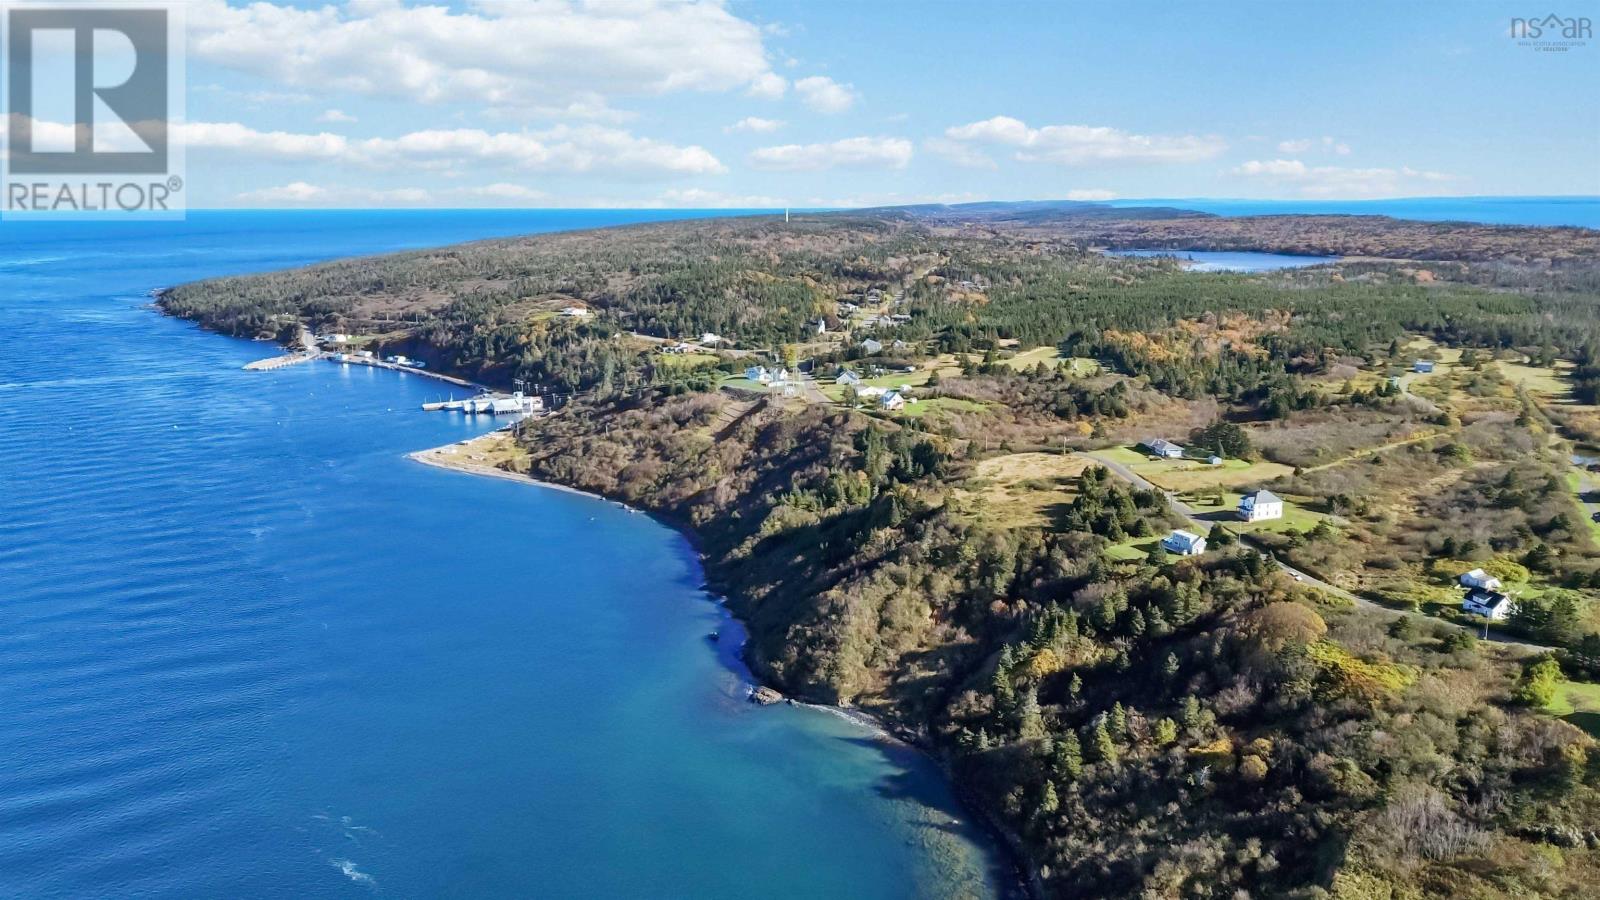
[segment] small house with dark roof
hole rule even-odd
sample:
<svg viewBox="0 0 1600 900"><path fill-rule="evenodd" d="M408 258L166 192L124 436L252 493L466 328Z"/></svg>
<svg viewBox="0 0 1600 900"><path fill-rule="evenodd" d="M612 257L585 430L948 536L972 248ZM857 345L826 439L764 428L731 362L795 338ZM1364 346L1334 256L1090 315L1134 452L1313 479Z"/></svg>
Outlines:
<svg viewBox="0 0 1600 900"><path fill-rule="evenodd" d="M1503 620L1509 617L1512 605L1510 597L1502 592L1473 587L1467 594L1461 607L1464 612L1488 618L1492 620Z"/></svg>

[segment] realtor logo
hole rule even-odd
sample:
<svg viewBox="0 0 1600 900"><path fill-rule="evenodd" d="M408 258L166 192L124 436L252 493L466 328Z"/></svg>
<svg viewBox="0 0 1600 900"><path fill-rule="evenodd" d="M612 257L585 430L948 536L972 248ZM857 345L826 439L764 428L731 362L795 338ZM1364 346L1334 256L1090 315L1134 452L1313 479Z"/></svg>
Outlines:
<svg viewBox="0 0 1600 900"><path fill-rule="evenodd" d="M1593 23L1588 17L1565 17L1552 13L1541 17L1511 18L1510 35L1520 46L1544 52L1565 52L1586 46L1588 40L1593 38Z"/></svg>
<svg viewBox="0 0 1600 900"><path fill-rule="evenodd" d="M4 9L7 139L2 212L7 213L60 213L97 218L144 214L165 217L182 212L182 154L172 137L182 107L182 34L175 19L180 10L153 4L139 6L55 5L34 4Z"/></svg>

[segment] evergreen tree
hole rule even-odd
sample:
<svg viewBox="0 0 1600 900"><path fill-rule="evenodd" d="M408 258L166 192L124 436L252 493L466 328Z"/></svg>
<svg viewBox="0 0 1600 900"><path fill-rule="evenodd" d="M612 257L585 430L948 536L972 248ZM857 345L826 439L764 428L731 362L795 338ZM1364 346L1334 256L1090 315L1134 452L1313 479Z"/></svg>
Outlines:
<svg viewBox="0 0 1600 900"><path fill-rule="evenodd" d="M1084 762L1082 748L1078 735L1074 732L1068 731L1056 742L1054 760L1056 772L1070 781L1076 781L1081 775Z"/></svg>
<svg viewBox="0 0 1600 900"><path fill-rule="evenodd" d="M1019 736L1025 740L1038 740L1046 735L1042 714L1038 700L1036 687L1030 685L1024 690L1019 704L1018 715Z"/></svg>
<svg viewBox="0 0 1600 900"><path fill-rule="evenodd" d="M1114 764L1118 761L1118 755L1117 748L1109 732L1105 715L1096 717L1092 735L1092 740L1097 761Z"/></svg>
<svg viewBox="0 0 1600 900"><path fill-rule="evenodd" d="M1055 814L1060 809L1060 802L1054 782L1047 780L1045 786L1039 808L1040 817L1047 817Z"/></svg>

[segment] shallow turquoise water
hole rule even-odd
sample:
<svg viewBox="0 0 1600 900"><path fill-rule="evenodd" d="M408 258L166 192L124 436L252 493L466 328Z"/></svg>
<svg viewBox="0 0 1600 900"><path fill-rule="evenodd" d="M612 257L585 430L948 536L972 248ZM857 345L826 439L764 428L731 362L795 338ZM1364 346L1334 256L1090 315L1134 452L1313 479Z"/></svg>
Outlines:
<svg viewBox="0 0 1600 900"><path fill-rule="evenodd" d="M1137 257L1173 257L1187 262L1189 271L1204 272L1260 272L1317 265L1335 261L1337 257L1269 253L1248 251L1220 251L1141 249L1106 251L1111 255Z"/></svg>
<svg viewBox="0 0 1600 900"><path fill-rule="evenodd" d="M415 465L404 453L475 434L482 426L417 408L442 387L400 373L312 364L259 374L238 368L272 348L203 333L149 311L145 290L203 275L277 267L324 257L666 215L662 213L201 213L182 225L0 227L0 897L332 897L993 897L1005 877L991 842L969 824L931 763L825 711L745 704L745 677L729 646L705 638L726 624L684 539L648 518L590 498Z"/></svg>

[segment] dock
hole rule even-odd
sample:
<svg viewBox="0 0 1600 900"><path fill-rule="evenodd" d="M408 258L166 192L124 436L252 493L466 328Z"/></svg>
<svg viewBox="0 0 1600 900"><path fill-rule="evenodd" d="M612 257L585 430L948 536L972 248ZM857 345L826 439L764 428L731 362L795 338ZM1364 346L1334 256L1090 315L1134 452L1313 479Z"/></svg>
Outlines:
<svg viewBox="0 0 1600 900"><path fill-rule="evenodd" d="M290 353L251 362L243 366L242 369L254 371L273 370L314 360L321 357L321 353L309 352L300 352L298 353Z"/></svg>

